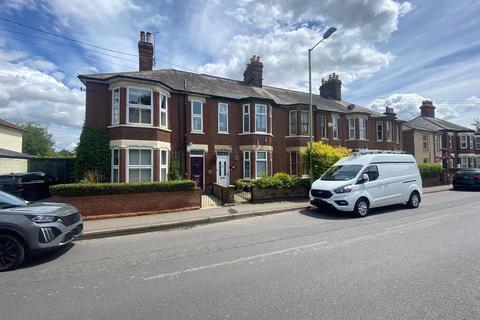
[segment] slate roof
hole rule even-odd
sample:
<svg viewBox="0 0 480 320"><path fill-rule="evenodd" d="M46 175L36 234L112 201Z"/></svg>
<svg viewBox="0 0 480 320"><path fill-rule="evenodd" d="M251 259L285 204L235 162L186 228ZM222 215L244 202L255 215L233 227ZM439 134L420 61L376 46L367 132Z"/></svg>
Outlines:
<svg viewBox="0 0 480 320"><path fill-rule="evenodd" d="M403 130L409 130L413 129L427 131L441 131L446 130L450 131L473 132L473 130L441 119L421 116L419 116L407 122L404 125Z"/></svg>
<svg viewBox="0 0 480 320"><path fill-rule="evenodd" d="M176 91L180 91L205 95L229 98L238 100L251 98L272 100L276 105L309 105L309 97L308 93L267 86L258 87L247 85L241 81L203 74L199 74L171 69L161 69L159 70L115 73L110 73L83 75L79 75L79 79L84 83L88 80L107 81L123 78L137 80L144 80L160 83ZM382 113L377 112L357 105L351 110L346 107L352 103L345 101L340 101L321 97L320 95L313 94L313 103L319 110L342 113L365 113L375 117L385 117Z"/></svg>
<svg viewBox="0 0 480 320"><path fill-rule="evenodd" d="M24 132L24 130L18 126L5 120L1 119L0 120L0 127L5 127L11 129L13 129L19 131Z"/></svg>
<svg viewBox="0 0 480 320"><path fill-rule="evenodd" d="M34 158L34 156L28 154L22 153L17 152L1 148L0 149L0 158L14 158L23 159Z"/></svg>

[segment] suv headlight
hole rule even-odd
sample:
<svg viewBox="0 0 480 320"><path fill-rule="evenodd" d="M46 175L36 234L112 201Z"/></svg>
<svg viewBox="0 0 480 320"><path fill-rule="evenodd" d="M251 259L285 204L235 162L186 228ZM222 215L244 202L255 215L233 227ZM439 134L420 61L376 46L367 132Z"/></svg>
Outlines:
<svg viewBox="0 0 480 320"><path fill-rule="evenodd" d="M347 185L345 186L344 186L334 189L334 192L339 194L344 193L346 193L351 192L351 191L353 187L352 185Z"/></svg>
<svg viewBox="0 0 480 320"><path fill-rule="evenodd" d="M26 217L32 221L32 222L40 224L45 223L49 223L58 222L63 223L63 221L60 217L54 216L36 215L31 215L33 216L28 216Z"/></svg>

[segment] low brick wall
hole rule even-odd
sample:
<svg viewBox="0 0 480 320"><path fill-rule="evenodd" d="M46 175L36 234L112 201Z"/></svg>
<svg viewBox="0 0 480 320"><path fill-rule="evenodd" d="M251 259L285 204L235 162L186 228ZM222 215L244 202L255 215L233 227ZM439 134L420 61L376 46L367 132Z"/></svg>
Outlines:
<svg viewBox="0 0 480 320"><path fill-rule="evenodd" d="M235 200L234 201L235 186L231 185L226 186L215 183L213 185L213 192L215 196L216 197L221 200L223 206L224 205L233 205Z"/></svg>
<svg viewBox="0 0 480 320"><path fill-rule="evenodd" d="M284 200L297 199L308 198L309 190L308 188L281 189L275 188L276 189L259 188L253 185L251 192L251 201L255 203L256 202L268 202L272 200Z"/></svg>
<svg viewBox="0 0 480 320"><path fill-rule="evenodd" d="M422 184L423 188L432 187L437 186L442 184L441 181L440 177L436 177L438 178L422 178Z"/></svg>
<svg viewBox="0 0 480 320"><path fill-rule="evenodd" d="M89 220L120 217L141 215L198 209L201 207L201 189L198 188L194 190L167 192L135 193L123 194L76 196L69 197L55 196L51 197L54 202L61 202L70 204L78 208L84 219Z"/></svg>

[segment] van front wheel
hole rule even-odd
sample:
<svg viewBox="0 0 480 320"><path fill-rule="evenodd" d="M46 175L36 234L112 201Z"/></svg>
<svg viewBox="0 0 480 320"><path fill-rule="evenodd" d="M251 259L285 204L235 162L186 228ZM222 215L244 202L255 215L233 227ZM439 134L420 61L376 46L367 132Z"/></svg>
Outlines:
<svg viewBox="0 0 480 320"><path fill-rule="evenodd" d="M361 198L356 202L354 212L355 213L357 217L364 217L368 215L369 213L369 204L368 200L364 198Z"/></svg>
<svg viewBox="0 0 480 320"><path fill-rule="evenodd" d="M415 191L411 193L409 200L407 203L407 206L410 208L414 209L419 207L420 203L420 196L418 192L416 191Z"/></svg>

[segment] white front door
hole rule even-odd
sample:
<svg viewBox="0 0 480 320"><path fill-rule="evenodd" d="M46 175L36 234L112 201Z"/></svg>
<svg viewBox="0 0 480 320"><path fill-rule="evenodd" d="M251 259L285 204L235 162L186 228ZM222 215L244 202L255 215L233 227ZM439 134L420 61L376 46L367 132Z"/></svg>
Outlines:
<svg viewBox="0 0 480 320"><path fill-rule="evenodd" d="M229 156L228 152L218 152L217 155L217 183L223 185L229 185L230 182L229 177Z"/></svg>

